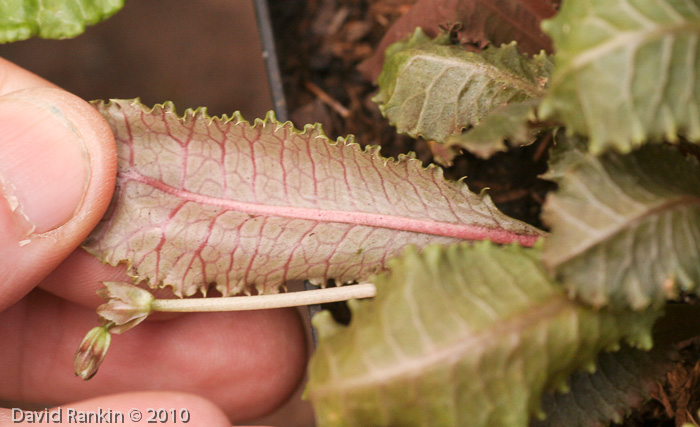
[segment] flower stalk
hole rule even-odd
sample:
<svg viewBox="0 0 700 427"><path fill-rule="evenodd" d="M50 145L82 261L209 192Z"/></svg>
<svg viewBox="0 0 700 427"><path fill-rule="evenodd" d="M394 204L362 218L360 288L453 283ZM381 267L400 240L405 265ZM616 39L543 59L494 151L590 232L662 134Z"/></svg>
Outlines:
<svg viewBox="0 0 700 427"><path fill-rule="evenodd" d="M155 299L150 292L131 284L120 282L105 282L105 288L97 293L108 301L97 309L105 324L92 329L88 332L78 348L74 361L75 374L84 380L92 378L103 361L111 341L111 333L119 334L139 324L150 314L155 311L168 312L201 312L234 311L267 309L317 304L372 297L376 296L376 288L374 284L368 283L306 291L254 296L186 299Z"/></svg>
<svg viewBox="0 0 700 427"><path fill-rule="evenodd" d="M235 311L267 309L327 303L355 299L374 297L376 293L376 285L369 283L360 284L306 291L284 293L278 294L237 297L232 297L188 299L154 299L151 303L151 310L165 312L202 312Z"/></svg>

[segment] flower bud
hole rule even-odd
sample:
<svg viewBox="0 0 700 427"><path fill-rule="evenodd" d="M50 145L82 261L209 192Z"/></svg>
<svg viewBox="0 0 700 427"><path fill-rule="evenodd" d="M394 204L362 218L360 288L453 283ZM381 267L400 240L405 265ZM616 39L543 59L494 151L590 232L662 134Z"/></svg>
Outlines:
<svg viewBox="0 0 700 427"><path fill-rule="evenodd" d="M108 302L98 307L97 312L101 317L115 324L110 328L110 332L119 334L135 326L144 320L151 312L151 304L154 299L153 295L149 292L132 284L120 282L104 282L105 288L98 291L98 294Z"/></svg>
<svg viewBox="0 0 700 427"><path fill-rule="evenodd" d="M75 355L74 364L75 374L84 380L87 380L93 377L99 368L108 350L111 340L111 336L108 325L104 325L93 328L88 332L78 348Z"/></svg>

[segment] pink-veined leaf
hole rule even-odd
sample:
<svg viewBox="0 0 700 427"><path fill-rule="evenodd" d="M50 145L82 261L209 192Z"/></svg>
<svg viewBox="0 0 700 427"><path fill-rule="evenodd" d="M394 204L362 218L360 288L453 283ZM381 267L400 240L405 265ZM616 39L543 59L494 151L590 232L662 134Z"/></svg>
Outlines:
<svg viewBox="0 0 700 427"><path fill-rule="evenodd" d="M529 246L542 234L539 230L501 214L486 194L472 194L464 183L446 181L439 167L425 167L410 155L396 160L380 157L378 147L364 149L348 140L329 141L318 126L308 126L300 132L289 123L278 123L272 115L251 125L238 115L223 119L207 117L205 109L187 110L182 118L169 103L148 109L137 100L117 100L96 106L110 124L117 140L119 163L117 186L110 210L85 242L85 249L111 265L126 261L130 274L154 287L171 286L177 296L190 296L215 284L221 294L274 293L288 280L307 279L320 284L331 278L344 282L363 279L383 269L386 260L399 254L406 246L489 239L501 244L516 241Z"/></svg>

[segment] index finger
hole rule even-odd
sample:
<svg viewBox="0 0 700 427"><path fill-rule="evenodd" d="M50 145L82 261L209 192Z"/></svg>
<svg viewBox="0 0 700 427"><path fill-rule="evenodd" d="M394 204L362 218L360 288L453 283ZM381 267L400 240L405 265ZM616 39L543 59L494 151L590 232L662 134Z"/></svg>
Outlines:
<svg viewBox="0 0 700 427"><path fill-rule="evenodd" d="M11 92L22 89L35 88L57 88L59 87L26 70L0 57L0 96L4 95Z"/></svg>

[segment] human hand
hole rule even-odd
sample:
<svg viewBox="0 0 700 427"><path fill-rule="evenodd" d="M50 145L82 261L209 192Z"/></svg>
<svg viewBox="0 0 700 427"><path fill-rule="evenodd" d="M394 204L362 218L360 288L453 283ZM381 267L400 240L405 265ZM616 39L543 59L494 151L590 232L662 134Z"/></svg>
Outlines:
<svg viewBox="0 0 700 427"><path fill-rule="evenodd" d="M145 322L122 336L113 336L112 347L97 376L86 383L73 375L73 355L84 334L96 324L95 307L103 302L95 293L103 280L125 280L124 269L104 265L78 248L108 207L115 184L116 156L113 135L100 114L87 103L7 61L0 59L0 344L0 400L13 407L28 402L62 406L63 422L68 424L66 410L121 411L130 426L129 409L140 409L146 422L147 408L188 409L192 425L220 426L258 416L279 407L300 382L306 359L304 335L295 310L276 310L230 313L197 313L159 321ZM13 425L11 409L0 409L0 425Z"/></svg>

